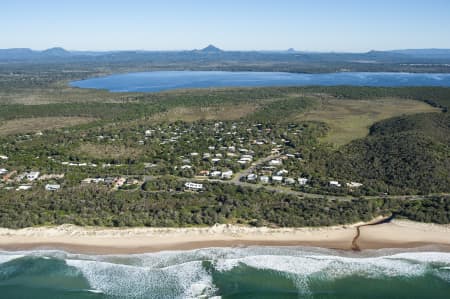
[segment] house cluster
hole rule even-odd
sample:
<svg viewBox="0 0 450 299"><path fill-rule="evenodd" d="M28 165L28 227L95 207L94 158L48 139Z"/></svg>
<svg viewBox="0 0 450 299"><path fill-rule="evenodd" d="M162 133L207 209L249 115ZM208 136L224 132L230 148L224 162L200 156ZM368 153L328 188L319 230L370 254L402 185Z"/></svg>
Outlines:
<svg viewBox="0 0 450 299"><path fill-rule="evenodd" d="M81 180L81 184L85 185L90 184L100 184L110 186L113 190L117 190L125 187L139 185L143 182L134 178L128 178L122 177L118 176L120 177L108 177L100 178L102 177L92 178L88 178Z"/></svg>
<svg viewBox="0 0 450 299"><path fill-rule="evenodd" d="M250 182L257 183L258 181L263 184L269 184L271 183L276 184L295 185L293 184L306 185L308 181L308 179L307 178L299 177L300 178L287 177L288 171L284 169L277 171L276 173L272 175L268 175L266 174L260 175L253 173L248 174L245 181Z"/></svg>
<svg viewBox="0 0 450 299"><path fill-rule="evenodd" d="M0 175L2 175L2 182L6 184L5 189L8 190L24 191L29 190L33 188L37 181L51 181L58 180L64 178L64 174L47 174L41 175L40 171L30 171L18 174L17 175L17 171L12 171L10 172L6 169L2 168L0 171ZM60 189L62 185L52 182L54 183L49 183L44 186L44 189L48 191L55 191Z"/></svg>
<svg viewBox="0 0 450 299"><path fill-rule="evenodd" d="M346 187L348 187L350 189L355 189L360 187L364 185L361 183L350 181L352 182L349 182L345 183ZM330 180L332 181L329 181L329 185L335 187L342 187L342 184L338 181L334 180Z"/></svg>
<svg viewBox="0 0 450 299"><path fill-rule="evenodd" d="M61 162L61 165L76 167L97 167L98 165L93 163L79 162L71 162L63 161L65 162Z"/></svg>
<svg viewBox="0 0 450 299"><path fill-rule="evenodd" d="M301 178L295 178L289 175L289 171L283 168L283 160L288 158L285 154L283 156L269 160L268 162L259 167L253 172L247 175L248 176L244 179L248 182L256 183L259 181L260 183L267 184L273 183L274 184L280 184L293 185L297 182L302 185L306 185L307 179ZM278 152L278 146L276 149ZM274 150L272 150L273 155ZM276 153L279 154L279 152Z"/></svg>
<svg viewBox="0 0 450 299"><path fill-rule="evenodd" d="M171 155L168 162L177 170L187 170L192 169L197 175L206 170L204 167L205 162L211 163L211 168L207 171L219 170L229 168L235 171L240 168L248 166L253 162L255 157L265 156L269 154L270 147L284 141L279 139L278 135L270 136L272 130L241 122L217 122L205 124L181 124L161 125L135 133L144 137L145 144L155 142L162 146L162 151ZM206 147L202 146L207 142L209 145ZM183 149L189 149L193 151L183 151ZM183 161L181 165L177 159Z"/></svg>

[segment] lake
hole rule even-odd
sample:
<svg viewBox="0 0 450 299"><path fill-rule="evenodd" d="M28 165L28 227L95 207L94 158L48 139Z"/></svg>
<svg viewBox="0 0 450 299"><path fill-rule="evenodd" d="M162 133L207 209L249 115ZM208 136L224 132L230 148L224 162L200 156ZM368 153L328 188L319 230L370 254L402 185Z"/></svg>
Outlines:
<svg viewBox="0 0 450 299"><path fill-rule="evenodd" d="M71 82L70 85L74 87L96 89L104 89L114 92L157 92L178 89L201 88L240 87L289 86L333 86L340 85L397 87L404 86L439 86L450 87L450 74L412 73L378 73L348 72L321 74L314 74L271 72L232 72L210 71L157 71L155 72L144 72L120 74Z"/></svg>

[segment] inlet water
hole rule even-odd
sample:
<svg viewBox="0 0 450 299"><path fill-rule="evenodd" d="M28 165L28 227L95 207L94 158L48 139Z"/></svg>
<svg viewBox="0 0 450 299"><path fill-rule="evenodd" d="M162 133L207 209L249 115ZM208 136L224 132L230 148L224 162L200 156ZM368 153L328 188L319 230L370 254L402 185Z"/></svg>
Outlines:
<svg viewBox="0 0 450 299"><path fill-rule="evenodd" d="M120 74L71 82L71 86L80 88L105 89L114 92L154 92L178 89L203 88L238 87L296 86L336 86L340 85L386 87L417 86L437 86L450 87L450 74L410 73L384 73L380 72L368 73L347 72L323 74L308 74L273 72L231 72L209 71L158 71L154 72L145 72Z"/></svg>

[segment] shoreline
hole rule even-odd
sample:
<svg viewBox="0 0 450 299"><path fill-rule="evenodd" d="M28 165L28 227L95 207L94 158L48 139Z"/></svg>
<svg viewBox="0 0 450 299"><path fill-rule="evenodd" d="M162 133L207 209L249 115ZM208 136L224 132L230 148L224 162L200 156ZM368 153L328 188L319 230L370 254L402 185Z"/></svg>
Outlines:
<svg viewBox="0 0 450 299"><path fill-rule="evenodd" d="M374 249L394 248L409 249L421 247L433 247L433 250L450 252L450 225L444 225L421 223L404 220L395 220L377 225L366 225L372 222L328 227L283 228L251 227L231 225L216 225L211 227L195 228L120 228L80 227L72 225L64 225L52 227L37 227L14 230L10 229L0 228L0 250L13 251L56 249L74 253L93 254L134 254L173 250L188 250L217 247L276 246L299 246L318 247L348 251L352 250L352 242L359 228L358 246L361 250Z"/></svg>

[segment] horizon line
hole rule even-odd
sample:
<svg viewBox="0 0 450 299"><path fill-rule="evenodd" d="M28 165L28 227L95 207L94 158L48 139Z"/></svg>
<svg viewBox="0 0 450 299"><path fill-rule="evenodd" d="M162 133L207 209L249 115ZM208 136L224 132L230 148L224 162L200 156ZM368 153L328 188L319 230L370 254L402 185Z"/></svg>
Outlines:
<svg viewBox="0 0 450 299"><path fill-rule="evenodd" d="M181 49L68 49L64 47L60 46L55 46L47 48L14 47L0 48L0 50L4 50L25 49L38 52L42 52L47 50L56 49L61 49L70 52L96 52L100 53L115 52L126 52L130 51L141 52L177 52L196 51L200 51L212 46L223 52L283 52L316 53L320 54L345 53L358 53L381 52L395 51L416 50L450 50L450 48L429 47L411 48L399 48L381 49L355 50L301 50L293 48L281 49L225 49L209 44L208 46L201 48L185 49L179 48Z"/></svg>

